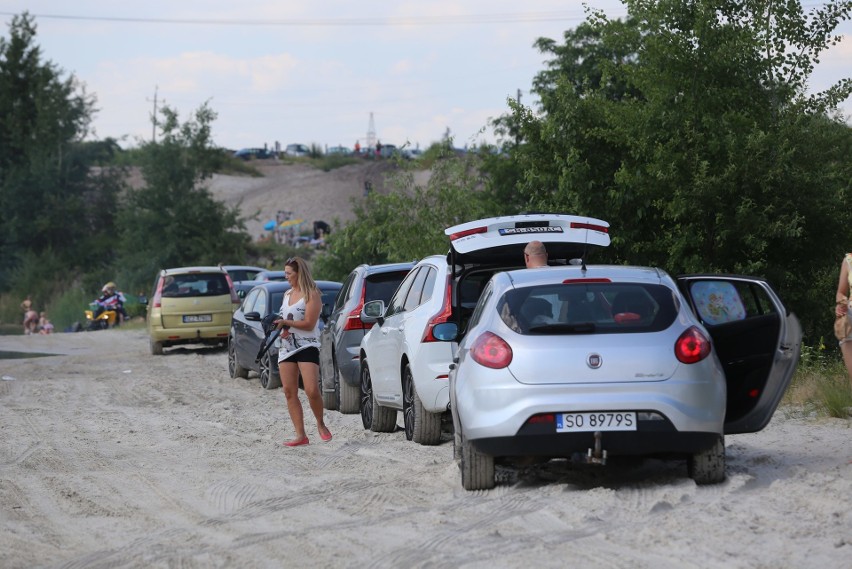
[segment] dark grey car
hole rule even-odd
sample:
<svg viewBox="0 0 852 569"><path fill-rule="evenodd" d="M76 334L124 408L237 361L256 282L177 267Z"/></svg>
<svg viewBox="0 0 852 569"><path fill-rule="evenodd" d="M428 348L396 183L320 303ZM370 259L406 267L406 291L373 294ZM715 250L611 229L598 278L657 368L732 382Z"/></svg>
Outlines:
<svg viewBox="0 0 852 569"><path fill-rule="evenodd" d="M256 358L265 337L261 322L264 317L270 314L277 314L280 310L284 294L291 287L288 282L272 281L258 284L249 291L239 309L234 313L228 341L228 363L229 373L232 378L248 378L249 371L256 371L259 375L261 386L267 389L273 389L281 386L277 363L278 347L274 344L258 362ZM341 288L341 283L333 281L317 281L317 285L322 294L323 314L327 314L330 306ZM324 318L320 318L320 327L324 326Z"/></svg>
<svg viewBox="0 0 852 569"><path fill-rule="evenodd" d="M361 340L372 325L364 325L360 319L362 306L371 300L383 300L386 304L401 282L415 264L414 262L374 265L361 264L347 276L330 312L321 335L320 360L320 372L322 395L325 408L349 414L359 413L360 389L360 371L359 348Z"/></svg>

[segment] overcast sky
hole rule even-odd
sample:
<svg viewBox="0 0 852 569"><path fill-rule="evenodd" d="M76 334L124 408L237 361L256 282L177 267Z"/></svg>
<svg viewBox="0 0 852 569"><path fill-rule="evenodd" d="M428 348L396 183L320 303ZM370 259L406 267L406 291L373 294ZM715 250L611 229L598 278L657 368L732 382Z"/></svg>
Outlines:
<svg viewBox="0 0 852 569"><path fill-rule="evenodd" d="M353 146L357 139L364 145L371 125L381 142L426 147L449 131L458 146L495 141L486 123L507 111L506 99L520 97L522 103L532 104L530 89L533 76L544 68L542 55L531 46L539 36L561 40L564 30L576 27L585 17L583 2L572 0L371 1L290 1L150 0L132 3L100 0L0 0L0 7L6 37L12 16L27 10L36 17L38 40L46 58L78 78L97 98L99 111L94 122L96 138L115 137L127 148L153 136L150 118L155 102L175 108L184 120L206 100L219 115L212 128L216 144L229 148L295 143ZM851 37L824 56L811 82L814 90L823 89L840 77L852 76L852 41ZM593 0L587 3L614 18L625 16L625 7L617 0ZM839 32L852 35L852 25L845 21ZM852 115L852 102L846 101L844 112Z"/></svg>

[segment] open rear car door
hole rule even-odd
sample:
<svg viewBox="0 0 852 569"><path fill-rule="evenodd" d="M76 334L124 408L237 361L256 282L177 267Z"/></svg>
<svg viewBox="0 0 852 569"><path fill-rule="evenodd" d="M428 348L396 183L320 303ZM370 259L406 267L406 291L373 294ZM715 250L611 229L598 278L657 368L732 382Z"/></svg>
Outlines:
<svg viewBox="0 0 852 569"><path fill-rule="evenodd" d="M801 343L801 328L797 317L785 308L777 294L766 281L753 277L733 275L687 275L678 277L678 285L690 303L692 309L710 334L718 357L724 369L727 385L727 405L724 434L750 433L760 431L768 424L791 380L799 360Z"/></svg>

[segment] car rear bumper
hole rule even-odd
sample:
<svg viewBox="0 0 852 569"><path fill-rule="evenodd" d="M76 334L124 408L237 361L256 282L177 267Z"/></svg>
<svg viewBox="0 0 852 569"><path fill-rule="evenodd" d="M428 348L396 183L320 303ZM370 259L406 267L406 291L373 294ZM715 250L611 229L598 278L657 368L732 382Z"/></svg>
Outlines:
<svg viewBox="0 0 852 569"><path fill-rule="evenodd" d="M677 431L669 420L656 420L654 421L639 421L636 431L601 432L600 450L605 451L608 456L657 456L692 454L709 448L718 440L720 432L687 432ZM529 457L568 458L577 453L585 454L596 447L595 433L591 432L575 433L556 433L554 425L526 425L515 436L482 438L470 441L478 450L489 455L499 457Z"/></svg>
<svg viewBox="0 0 852 569"><path fill-rule="evenodd" d="M149 334L152 341L161 342L165 345L173 345L193 343L202 343L227 342L230 331L230 326L212 326L210 327L199 327L192 329L183 328L179 329L172 329L154 328L150 330Z"/></svg>
<svg viewBox="0 0 852 569"><path fill-rule="evenodd" d="M663 417L673 433L723 433L726 404L726 389L723 377L711 375L675 378L659 382L629 382L605 384L537 385L522 385L508 377L498 378L499 373L488 377L491 381L465 381L456 377L453 413L458 414L464 436L471 441L520 436L528 419L534 415L573 412L599 412L644 411L656 413Z"/></svg>

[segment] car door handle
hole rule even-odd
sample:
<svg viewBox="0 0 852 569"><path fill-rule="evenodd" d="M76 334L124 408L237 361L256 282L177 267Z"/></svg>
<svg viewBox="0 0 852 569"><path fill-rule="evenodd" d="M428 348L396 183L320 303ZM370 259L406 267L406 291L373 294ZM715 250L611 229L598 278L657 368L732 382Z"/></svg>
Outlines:
<svg viewBox="0 0 852 569"><path fill-rule="evenodd" d="M403 332L405 328L405 327L406 326L402 325L397 329L401 332Z"/></svg>

